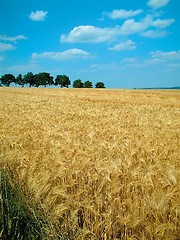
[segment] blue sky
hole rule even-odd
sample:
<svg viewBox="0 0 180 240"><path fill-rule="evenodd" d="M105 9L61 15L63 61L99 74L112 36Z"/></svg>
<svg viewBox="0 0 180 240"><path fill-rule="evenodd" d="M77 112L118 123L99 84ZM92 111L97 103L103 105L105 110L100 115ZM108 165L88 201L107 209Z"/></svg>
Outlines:
<svg viewBox="0 0 180 240"><path fill-rule="evenodd" d="M89 1L79 0L7 0L0 0L0 76L6 73L11 73L16 76L20 73L23 75L30 71L34 73L44 72L48 72L55 76L59 74L65 74L69 76L72 82L77 79L84 81L89 80L94 84L99 81L103 81L108 88L160 87L180 86L180 16L179 12L180 6L180 0L93 0Z"/></svg>

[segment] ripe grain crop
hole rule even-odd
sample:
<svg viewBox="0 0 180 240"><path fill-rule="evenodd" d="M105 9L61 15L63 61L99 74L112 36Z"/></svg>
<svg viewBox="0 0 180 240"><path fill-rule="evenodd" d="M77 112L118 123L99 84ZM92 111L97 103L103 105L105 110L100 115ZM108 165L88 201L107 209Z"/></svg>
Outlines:
<svg viewBox="0 0 180 240"><path fill-rule="evenodd" d="M0 167L10 169L14 179L32 204L36 204L39 208L44 210L57 225L61 231L66 232L69 239L90 239L94 240L129 239L151 239L155 240L174 239L179 239L180 233L179 215L180 211L179 185L180 127L180 91L158 91L87 89L50 89L0 88Z"/></svg>

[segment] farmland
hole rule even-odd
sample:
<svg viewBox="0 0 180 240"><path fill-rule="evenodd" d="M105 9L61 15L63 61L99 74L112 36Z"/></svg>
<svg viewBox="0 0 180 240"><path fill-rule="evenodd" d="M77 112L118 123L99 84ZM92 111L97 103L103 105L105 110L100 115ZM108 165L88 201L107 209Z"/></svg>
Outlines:
<svg viewBox="0 0 180 240"><path fill-rule="evenodd" d="M180 207L179 189L180 123L180 91L161 91L119 90L97 89L56 89L6 88L2 87L0 91L0 167L8 169L11 173L14 180L29 201L47 214L50 219L58 224L61 230L66 233L69 239L90 239L94 240L129 239L179 239L180 233L179 217Z"/></svg>

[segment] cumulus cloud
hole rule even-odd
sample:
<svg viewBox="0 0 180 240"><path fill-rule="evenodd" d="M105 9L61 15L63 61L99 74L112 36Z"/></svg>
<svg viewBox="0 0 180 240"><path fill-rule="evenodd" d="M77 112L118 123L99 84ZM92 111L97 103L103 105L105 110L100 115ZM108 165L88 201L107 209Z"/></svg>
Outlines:
<svg viewBox="0 0 180 240"><path fill-rule="evenodd" d="M149 6L155 9L160 8L166 6L169 2L171 0L150 0L149 2L148 0L148 4L147 2L148 6Z"/></svg>
<svg viewBox="0 0 180 240"><path fill-rule="evenodd" d="M173 60L180 59L180 50L178 51L173 51L165 52L159 51L151 52L150 54L153 59L160 59L169 60L167 59L171 60L169 59Z"/></svg>
<svg viewBox="0 0 180 240"><path fill-rule="evenodd" d="M62 34L59 41L64 42L72 43L76 42L87 43L95 43L108 42L118 40L118 37L122 35L141 34L145 36L146 37L163 37L165 36L169 33L165 31L157 31L157 29L164 29L166 28L176 20L172 19L166 19L162 20L158 18L158 19L154 20L152 15L148 14L141 21L137 21L134 19L129 19L125 20L123 24L121 26L117 26L110 28L103 28L97 27L90 25L84 25L75 27L71 30L69 34ZM153 28L155 29L150 29Z"/></svg>
<svg viewBox="0 0 180 240"><path fill-rule="evenodd" d="M61 35L60 41L63 42L69 42L69 43L73 42L77 42L88 43L88 42L97 43L103 42L110 41L115 37L116 37L118 29L119 29L118 27L112 28L103 28L95 27L90 25L86 25L84 26L79 26L74 28L69 34L65 35L66 34Z"/></svg>
<svg viewBox="0 0 180 240"><path fill-rule="evenodd" d="M154 21L152 25L155 27L160 28L165 28L169 26L170 25L176 21L173 19L168 19L162 20L158 18L158 19Z"/></svg>
<svg viewBox="0 0 180 240"><path fill-rule="evenodd" d="M90 53L85 51L81 49L71 49L61 52L44 52L39 54L37 53L33 53L32 55L32 59L49 59L58 61L61 60L78 59L85 59L91 57L91 55Z"/></svg>
<svg viewBox="0 0 180 240"><path fill-rule="evenodd" d="M128 19L130 20L126 20L123 24L121 28L121 33L125 35L127 35L137 33L145 29L146 28L143 23L139 22L137 22L133 19Z"/></svg>
<svg viewBox="0 0 180 240"><path fill-rule="evenodd" d="M152 18L150 19L148 23L145 22L147 22L146 18L141 22L137 22L133 19L126 20L122 26L117 26L113 28L102 28L88 25L75 27L69 34L65 34L61 35L60 40L62 42L67 42L71 43L75 42L88 43L96 43L112 41L117 40L117 37L121 35L127 35L137 33L143 30L144 30L150 26L152 22Z"/></svg>
<svg viewBox="0 0 180 240"><path fill-rule="evenodd" d="M168 31L164 30L158 30L160 29L156 30L149 30L142 33L142 36L149 38L162 38L168 35L169 34Z"/></svg>
<svg viewBox="0 0 180 240"><path fill-rule="evenodd" d="M134 42L130 40L125 41L127 42L122 42L118 44L117 44L113 47L108 49L115 51L119 51L130 50L136 49L136 47L135 42Z"/></svg>
<svg viewBox="0 0 180 240"><path fill-rule="evenodd" d="M151 26L153 21L152 17L151 15L147 15L141 22L138 22L133 19L129 19L124 22L121 28L121 32L122 34L127 35L137 33L145 30Z"/></svg>
<svg viewBox="0 0 180 240"><path fill-rule="evenodd" d="M138 9L133 11L134 10L129 10L122 9L118 10L114 10L111 12L107 12L103 14L107 15L109 18L114 19L124 19L128 18L133 17L142 13L143 11L142 9Z"/></svg>
<svg viewBox="0 0 180 240"><path fill-rule="evenodd" d="M38 10L35 12L32 11L29 15L29 18L34 21L44 21L46 17L46 15L49 13L46 11L41 11L43 10L40 11Z"/></svg>
<svg viewBox="0 0 180 240"><path fill-rule="evenodd" d="M161 31L158 29L163 29L168 27L171 24L175 22L175 20L173 19L166 19L162 20L158 18L158 19L154 21L152 15L146 15L146 17L140 22L138 22L133 19L129 19L124 22L121 28L121 33L124 35L128 35L138 33L142 33L143 36L148 37L157 37L157 38L161 37L165 37L168 33L167 31ZM150 28L156 28L154 29L148 29Z"/></svg>
<svg viewBox="0 0 180 240"><path fill-rule="evenodd" d="M4 43L0 43L0 51L3 51L12 50L16 48L11 44Z"/></svg>
<svg viewBox="0 0 180 240"><path fill-rule="evenodd" d="M138 59L134 58L125 58L121 60L121 63L133 64L138 62Z"/></svg>
<svg viewBox="0 0 180 240"><path fill-rule="evenodd" d="M22 40L27 39L27 37L23 35L18 35L13 37L9 37L5 35L0 35L0 40L3 41L7 41L14 42L18 40Z"/></svg>
<svg viewBox="0 0 180 240"><path fill-rule="evenodd" d="M174 51L164 52L159 50L159 51L150 52L149 54L150 56L151 57L143 61L144 66L155 65L157 66L157 64L166 64L166 67L168 63L169 65L178 64L179 66L180 54L180 50L176 51Z"/></svg>

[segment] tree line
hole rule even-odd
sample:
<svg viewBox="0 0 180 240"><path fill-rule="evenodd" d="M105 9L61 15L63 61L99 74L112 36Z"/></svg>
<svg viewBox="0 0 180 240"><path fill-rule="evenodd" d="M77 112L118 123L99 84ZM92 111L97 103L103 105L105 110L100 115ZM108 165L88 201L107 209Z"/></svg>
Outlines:
<svg viewBox="0 0 180 240"><path fill-rule="evenodd" d="M20 74L16 77L12 74L4 74L0 79L0 86L4 85L5 86L9 87L11 83L15 83L17 85L24 87L25 85L29 85L29 87L34 87L45 86L43 87L55 85L56 86L60 86L61 88L65 87L68 88L71 83L71 82L68 76L64 75L57 75L56 78L55 78L49 74L51 73L42 72L37 74L33 74L32 72L28 72L27 74L23 76L24 75ZM73 82L73 88L93 88L93 86L92 82L88 80L83 83L82 80L78 79ZM95 88L105 88L105 86L103 82L98 82L95 84Z"/></svg>

